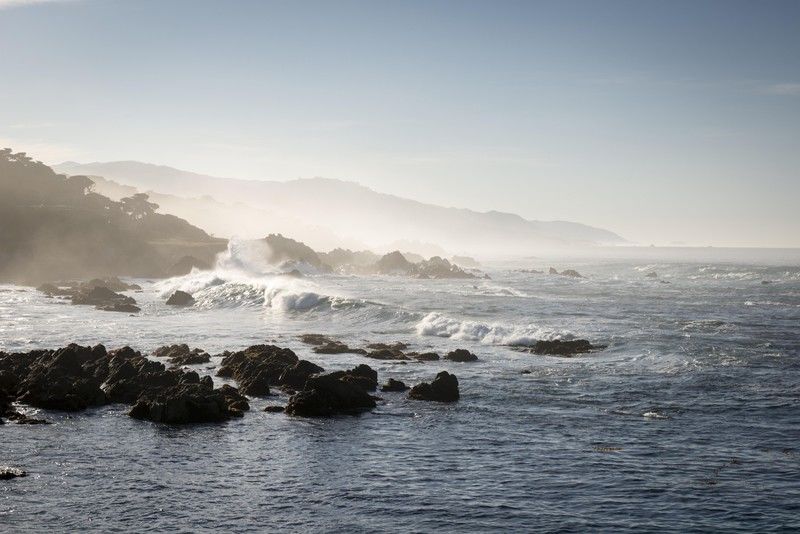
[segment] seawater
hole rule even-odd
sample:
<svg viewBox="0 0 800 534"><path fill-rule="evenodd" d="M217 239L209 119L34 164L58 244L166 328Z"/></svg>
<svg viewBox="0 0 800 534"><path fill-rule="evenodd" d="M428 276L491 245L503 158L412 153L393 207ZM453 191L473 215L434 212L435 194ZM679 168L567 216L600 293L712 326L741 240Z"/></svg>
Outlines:
<svg viewBox="0 0 800 534"><path fill-rule="evenodd" d="M113 405L74 414L30 410L55 423L47 426L0 425L0 463L27 469L29 477L0 483L0 530L10 532L73 531L399 532L572 531L800 531L800 266L745 263L645 262L627 259L570 262L585 279L517 272L520 267L548 268L535 261L489 264L490 280L419 280L386 276L363 277L313 274L297 280L226 261L213 270L162 281L139 280L142 312L134 316L99 311L48 298L31 288L0 285L0 351L59 347L71 342L151 350L163 344L184 343L215 353L267 342L285 346L329 371L366 363L378 371L381 382L393 377L413 384L446 369L459 377L462 399L453 405L408 401L403 394L385 393L374 411L359 417L303 419L261 412L265 404L286 403L286 397L255 399L245 418L222 424L170 427L130 419L125 406ZM381 362L354 355L317 355L297 339L301 333L325 333L358 347L376 341L409 343L411 350L444 352L464 347L478 354L480 362ZM566 359L528 354L509 347L552 338L584 338L608 346L603 352ZM191 291L198 298L194 307L174 309L163 305L166 295L178 288ZM219 358L194 369L213 376Z"/></svg>

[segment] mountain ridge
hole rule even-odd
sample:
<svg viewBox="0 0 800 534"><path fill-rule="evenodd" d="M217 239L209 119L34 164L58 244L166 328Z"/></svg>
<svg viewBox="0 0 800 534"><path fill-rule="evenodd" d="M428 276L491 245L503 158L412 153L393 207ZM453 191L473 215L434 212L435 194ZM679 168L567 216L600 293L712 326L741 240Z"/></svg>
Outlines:
<svg viewBox="0 0 800 534"><path fill-rule="evenodd" d="M342 243L334 239L316 243L316 248L333 248L348 240L363 243L374 249L384 249L389 242L408 239L437 243L455 253L492 254L526 253L531 248L539 250L628 243L613 231L571 221L542 221L526 219L518 214L494 210L482 211L451 206L442 206L377 191L357 182L323 177L301 178L285 181L243 179L211 176L162 165L128 160L124 161L87 163L66 162L53 166L58 172L98 176L148 192L187 198L208 196L222 203L245 205L272 215L283 222L280 231L292 236L291 225L284 221L291 219L309 227L323 227L331 234L340 236ZM239 222L243 236L264 235L272 230L268 220L260 220L254 213L251 220ZM184 211L180 215L208 231L223 235L214 228L219 224L200 213L194 214Z"/></svg>

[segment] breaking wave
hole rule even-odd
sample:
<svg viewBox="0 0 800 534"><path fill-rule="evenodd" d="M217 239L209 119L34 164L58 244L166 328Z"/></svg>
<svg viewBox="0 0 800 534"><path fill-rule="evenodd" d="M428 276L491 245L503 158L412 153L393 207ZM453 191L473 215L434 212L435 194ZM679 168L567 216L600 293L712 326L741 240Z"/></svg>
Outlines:
<svg viewBox="0 0 800 534"><path fill-rule="evenodd" d="M526 346L533 345L539 340L568 339L574 338L573 334L566 330L555 330L543 328L532 324L525 326L512 326L500 324L488 324L475 321L453 319L437 312L433 312L426 315L416 326L417 333L422 336L433 336L450 338L460 340L476 341L484 344L499 345Z"/></svg>

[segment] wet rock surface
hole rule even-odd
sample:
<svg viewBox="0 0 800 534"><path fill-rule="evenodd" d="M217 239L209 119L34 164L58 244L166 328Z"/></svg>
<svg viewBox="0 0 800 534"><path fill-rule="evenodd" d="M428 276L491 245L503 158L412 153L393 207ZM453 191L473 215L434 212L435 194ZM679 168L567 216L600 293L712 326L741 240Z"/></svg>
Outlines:
<svg viewBox="0 0 800 534"><path fill-rule="evenodd" d="M270 386L280 385L280 378L285 371L299 362L299 359L293 351L273 345L254 345L242 351L226 354L222 361L216 376L233 378L239 385L239 389L243 394L253 396L265 396L270 395Z"/></svg>
<svg viewBox="0 0 800 534"><path fill-rule="evenodd" d="M189 293L179 290L177 290L167 299L166 304L172 306L190 306L195 303L195 299Z"/></svg>
<svg viewBox="0 0 800 534"><path fill-rule="evenodd" d="M183 424L225 421L233 417L241 417L243 410L238 407L247 401L237 393L235 388L224 389L213 389L206 384L198 382L196 383L183 383L163 389L149 392L141 396L129 413L132 418L149 420L154 422L172 424Z"/></svg>
<svg viewBox="0 0 800 534"><path fill-rule="evenodd" d="M450 352L444 356L444 359L455 362L471 362L478 361L478 357L476 355L465 349L457 349Z"/></svg>
<svg viewBox="0 0 800 534"><path fill-rule="evenodd" d="M381 392L400 392L408 390L410 388L404 382L390 378L385 384L381 386Z"/></svg>
<svg viewBox="0 0 800 534"><path fill-rule="evenodd" d="M6 466L0 466L0 480L8 480L27 476L26 471L17 468Z"/></svg>
<svg viewBox="0 0 800 534"><path fill-rule="evenodd" d="M456 402L460 397L458 380L455 375L442 371L436 375L435 379L429 383L421 383L413 387L409 393L409 399L442 402Z"/></svg>
<svg viewBox="0 0 800 534"><path fill-rule="evenodd" d="M355 415L376 407L375 401L367 391L373 391L377 386L377 372L365 365L360 365L348 371L341 371L312 377L307 380L302 391L295 393L289 400L286 411L289 415L309 417L324 417L338 415Z"/></svg>
<svg viewBox="0 0 800 534"><path fill-rule="evenodd" d="M576 340L539 340L533 346L520 349L539 355L547 355L569 357L578 354L582 354L594 352L607 348L603 345L593 345L588 340L582 339Z"/></svg>
<svg viewBox="0 0 800 534"><path fill-rule="evenodd" d="M175 366L179 366L200 364L210 362L210 355L203 350L199 348L190 349L187 344L174 344L176 345L163 346L152 352L155 357L167 358L170 363Z"/></svg>

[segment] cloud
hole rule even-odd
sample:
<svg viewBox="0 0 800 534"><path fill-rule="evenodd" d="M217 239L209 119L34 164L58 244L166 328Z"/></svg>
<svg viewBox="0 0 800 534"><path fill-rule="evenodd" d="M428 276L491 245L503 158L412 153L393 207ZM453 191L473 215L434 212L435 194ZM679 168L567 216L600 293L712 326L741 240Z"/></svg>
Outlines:
<svg viewBox="0 0 800 534"><path fill-rule="evenodd" d="M22 7L31 5L47 3L63 3L67 1L73 1L71 0L0 0L0 10L18 7Z"/></svg>
<svg viewBox="0 0 800 534"><path fill-rule="evenodd" d="M763 90L768 94L788 96L800 96L800 83L782 83L766 86Z"/></svg>

